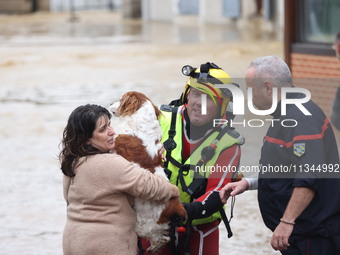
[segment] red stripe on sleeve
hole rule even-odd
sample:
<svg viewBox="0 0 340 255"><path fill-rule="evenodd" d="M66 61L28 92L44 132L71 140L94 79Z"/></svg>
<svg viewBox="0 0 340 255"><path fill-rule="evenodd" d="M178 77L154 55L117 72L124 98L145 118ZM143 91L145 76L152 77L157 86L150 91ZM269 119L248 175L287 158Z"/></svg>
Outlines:
<svg viewBox="0 0 340 255"><path fill-rule="evenodd" d="M295 141L304 140L311 140L322 139L324 136L324 134L328 127L329 122L328 118L326 118L322 127L321 133L312 135L302 135L296 136L289 142L271 137L267 136L265 138L266 141L276 144L281 145L287 148L292 147L292 146Z"/></svg>

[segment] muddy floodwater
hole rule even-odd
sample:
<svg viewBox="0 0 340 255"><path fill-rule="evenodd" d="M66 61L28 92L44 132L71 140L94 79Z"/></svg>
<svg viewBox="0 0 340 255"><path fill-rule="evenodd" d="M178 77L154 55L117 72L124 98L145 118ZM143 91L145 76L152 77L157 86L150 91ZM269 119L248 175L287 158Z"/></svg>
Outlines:
<svg viewBox="0 0 340 255"><path fill-rule="evenodd" d="M70 22L70 14L66 13L59 14L39 13L30 15L14 16L0 15L0 160L0 255L62 255L61 239L66 216L66 205L62 195L62 174L59 168L57 156L62 132L71 111L80 104L95 103L107 107L125 92L131 90L143 91L158 105L169 102L179 97L186 82L186 77L181 74L181 67L187 64L197 66L208 61L216 63L242 85L242 78L249 62L256 57L264 55L283 55L283 47L280 33L267 32L261 29L261 20L255 19L246 24L204 25L198 23L191 17L185 17L174 24L160 22L124 21L117 12L77 12L77 22ZM256 191L249 191L237 197L231 224L234 236L228 240L224 225L220 225L220 255L256 254L277 254L270 246L271 233L264 225L259 212L256 195ZM242 157L241 164L249 166L258 164L260 146L266 128L251 129L240 125L238 129L246 137L246 143L242 147ZM226 211L230 216L229 202Z"/></svg>

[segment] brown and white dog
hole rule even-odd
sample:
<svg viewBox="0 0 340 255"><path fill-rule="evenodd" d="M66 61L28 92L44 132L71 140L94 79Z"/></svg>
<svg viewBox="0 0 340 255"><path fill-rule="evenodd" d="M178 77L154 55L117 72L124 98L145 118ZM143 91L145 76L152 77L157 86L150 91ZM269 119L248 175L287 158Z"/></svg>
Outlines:
<svg viewBox="0 0 340 255"><path fill-rule="evenodd" d="M133 91L125 93L121 98L120 101L112 104L109 108L114 115L120 119L115 129L117 135L115 139L115 149L117 153L128 160L137 164L155 174L163 175L167 179L162 166L162 158L158 151L162 148L161 139L162 133L158 118L161 112L144 94ZM151 245L146 252L155 254L170 241L169 232L169 224L172 219L178 217L186 219L186 212L179 199L171 199L167 204L161 204L136 198L134 208L137 214L136 231L137 235L150 241Z"/></svg>

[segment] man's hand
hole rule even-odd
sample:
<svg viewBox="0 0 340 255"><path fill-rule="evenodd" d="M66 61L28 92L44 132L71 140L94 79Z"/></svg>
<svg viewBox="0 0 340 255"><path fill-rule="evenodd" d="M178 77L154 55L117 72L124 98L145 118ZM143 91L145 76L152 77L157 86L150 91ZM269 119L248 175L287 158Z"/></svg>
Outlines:
<svg viewBox="0 0 340 255"><path fill-rule="evenodd" d="M276 228L273 233L273 235L271 241L271 246L272 246L274 250L278 250L283 251L281 250L286 250L290 245L288 242L288 240L293 230L293 228L294 226L289 224L283 223L281 222Z"/></svg>
<svg viewBox="0 0 340 255"><path fill-rule="evenodd" d="M220 191L220 196L221 202L225 204L230 196L234 196L242 193L249 188L249 182L244 179L241 180L237 182L235 182L229 183L223 187Z"/></svg>
<svg viewBox="0 0 340 255"><path fill-rule="evenodd" d="M292 233L294 227L295 221L311 202L315 195L315 191L311 189L304 187L295 187L289 202L282 218L287 222L281 222L276 228L273 233L271 244L274 250L286 250L289 246L288 239Z"/></svg>

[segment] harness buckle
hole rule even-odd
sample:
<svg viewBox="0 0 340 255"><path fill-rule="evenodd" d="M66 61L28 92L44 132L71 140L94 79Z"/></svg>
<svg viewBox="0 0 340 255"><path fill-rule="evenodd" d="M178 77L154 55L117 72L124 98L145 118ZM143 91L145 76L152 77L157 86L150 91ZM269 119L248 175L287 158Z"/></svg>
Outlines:
<svg viewBox="0 0 340 255"><path fill-rule="evenodd" d="M186 164L184 165L182 165L179 170L181 172L183 176L187 176L189 174L190 166L191 165Z"/></svg>
<svg viewBox="0 0 340 255"><path fill-rule="evenodd" d="M175 141L171 138L167 139L163 144L163 145L166 151L170 152L177 147L177 145Z"/></svg>
<svg viewBox="0 0 340 255"><path fill-rule="evenodd" d="M204 163L205 163L211 160L213 157L215 153L215 149L217 148L213 148L211 145L209 146L204 147L202 151L201 152L201 156Z"/></svg>
<svg viewBox="0 0 340 255"><path fill-rule="evenodd" d="M169 137L174 137L176 134L176 130L171 130L171 129L168 131Z"/></svg>

